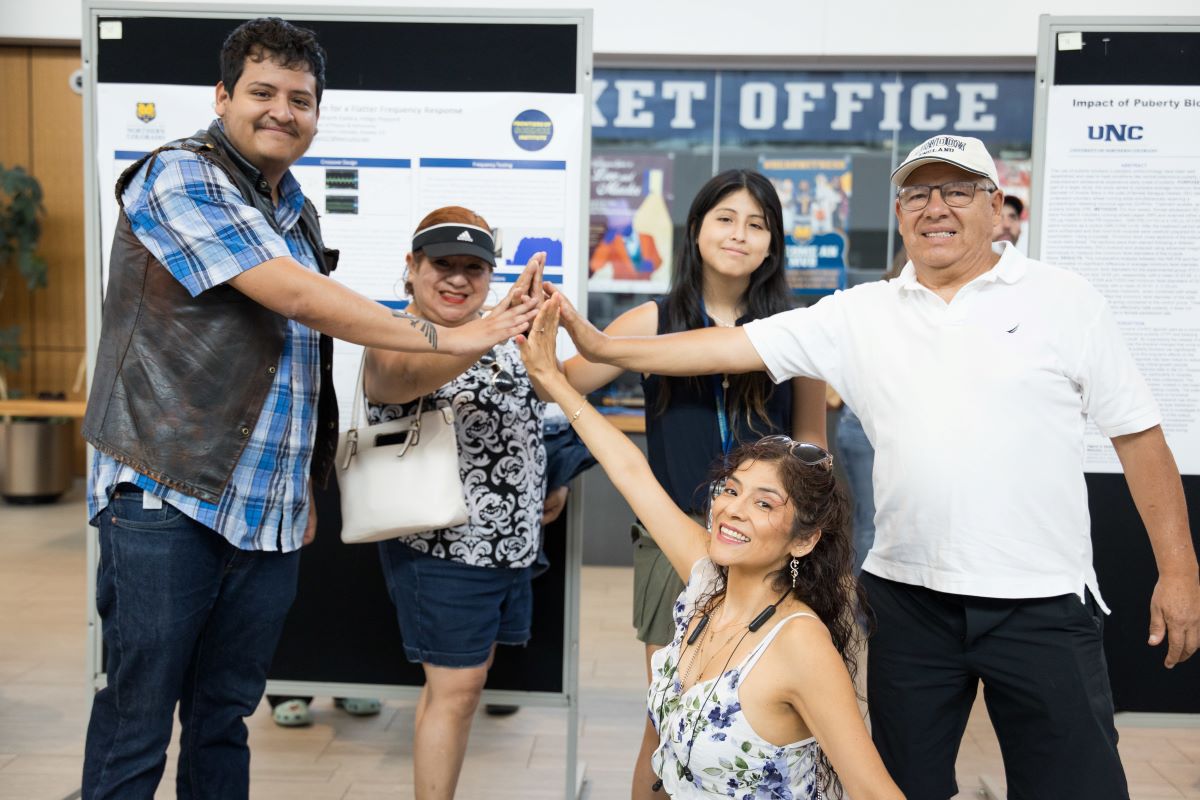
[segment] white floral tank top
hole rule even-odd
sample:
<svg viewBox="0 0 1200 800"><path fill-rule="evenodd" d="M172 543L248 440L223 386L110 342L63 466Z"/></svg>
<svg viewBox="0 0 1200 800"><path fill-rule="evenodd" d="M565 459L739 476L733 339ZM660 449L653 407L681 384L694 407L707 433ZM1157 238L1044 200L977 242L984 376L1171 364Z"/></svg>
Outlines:
<svg viewBox="0 0 1200 800"><path fill-rule="evenodd" d="M648 694L648 712L661 741L652 758L652 767L662 780L665 792L676 800L707 800L711 798L734 798L741 800L823 798L816 775L822 752L814 737L780 747L767 741L755 732L741 710L738 688L786 622L798 616L815 616L802 611L780 620L738 666L710 679L697 682L684 693L678 674L680 649L699 600L706 596L719 576L713 563L706 558L695 563L687 585L673 606L676 635L669 645L655 653L651 661L653 678Z"/></svg>

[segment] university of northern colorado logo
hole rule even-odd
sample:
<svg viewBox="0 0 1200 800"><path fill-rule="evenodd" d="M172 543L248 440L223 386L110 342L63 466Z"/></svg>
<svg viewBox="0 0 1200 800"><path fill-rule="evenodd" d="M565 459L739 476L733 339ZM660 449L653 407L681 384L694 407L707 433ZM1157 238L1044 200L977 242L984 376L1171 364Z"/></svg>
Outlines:
<svg viewBox="0 0 1200 800"><path fill-rule="evenodd" d="M153 102L137 102L136 117L144 123L148 123L156 118L156 104Z"/></svg>

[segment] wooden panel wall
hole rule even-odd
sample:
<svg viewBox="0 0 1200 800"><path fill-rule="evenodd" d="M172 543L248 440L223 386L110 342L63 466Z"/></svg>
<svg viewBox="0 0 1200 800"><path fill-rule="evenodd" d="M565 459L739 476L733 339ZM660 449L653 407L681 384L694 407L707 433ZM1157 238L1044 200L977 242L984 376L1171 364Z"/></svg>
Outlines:
<svg viewBox="0 0 1200 800"><path fill-rule="evenodd" d="M30 128L31 62L30 48L2 47L0 51L0 96L4 97L5 113L0 114L0 162L7 167L21 165L29 169L31 132ZM31 339L31 312L29 294L21 280L10 280L5 284L3 297L0 301L0 325L6 328L13 325L21 325L21 343L28 356L17 374L7 374L10 389L28 394L32 371L28 355Z"/></svg>
<svg viewBox="0 0 1200 800"><path fill-rule="evenodd" d="M69 399L84 399L83 389L72 391L86 346L84 238L82 97L69 88L69 77L81 64L79 50L71 48L27 47L0 47L0 97L5 98L5 113L0 115L0 163L21 165L39 179L43 189L45 210L40 250L48 265L47 287L30 294L20 281L10 281L0 305L0 325L20 324L26 356L18 373L9 376L10 387L32 397L39 392L65 392ZM77 471L83 474L84 444L77 439Z"/></svg>

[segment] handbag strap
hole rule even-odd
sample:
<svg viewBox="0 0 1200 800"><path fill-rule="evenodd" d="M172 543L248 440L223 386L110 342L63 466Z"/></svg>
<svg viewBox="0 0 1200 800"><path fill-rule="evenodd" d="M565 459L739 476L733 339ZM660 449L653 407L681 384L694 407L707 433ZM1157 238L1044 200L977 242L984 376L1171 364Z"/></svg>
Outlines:
<svg viewBox="0 0 1200 800"><path fill-rule="evenodd" d="M350 430L357 431L362 417L367 411L368 401L365 392L365 369L366 349L364 346L356 379L355 399L351 412ZM415 415L418 421L423 409L424 394L418 399L418 405L415 411Z"/></svg>
<svg viewBox="0 0 1200 800"><path fill-rule="evenodd" d="M352 407L350 427L345 434L346 443L341 457L341 470L347 470L358 451L358 430L362 414L367 410L367 401L364 384L366 349L364 348L357 374L354 399ZM417 407L412 417L413 421L404 448L399 455L403 455L412 446L417 444L420 438L421 416L424 399L424 394L419 398Z"/></svg>

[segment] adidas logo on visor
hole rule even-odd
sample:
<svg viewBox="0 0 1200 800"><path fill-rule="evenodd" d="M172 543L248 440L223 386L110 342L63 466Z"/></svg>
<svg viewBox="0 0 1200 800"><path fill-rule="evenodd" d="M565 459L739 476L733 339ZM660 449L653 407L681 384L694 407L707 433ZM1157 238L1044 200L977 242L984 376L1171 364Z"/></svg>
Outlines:
<svg viewBox="0 0 1200 800"><path fill-rule="evenodd" d="M458 241L474 242L473 238L467 230L464 230L456 237Z"/></svg>

